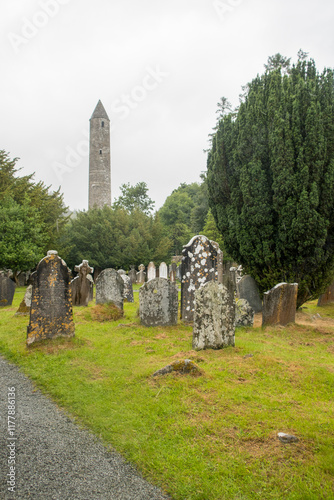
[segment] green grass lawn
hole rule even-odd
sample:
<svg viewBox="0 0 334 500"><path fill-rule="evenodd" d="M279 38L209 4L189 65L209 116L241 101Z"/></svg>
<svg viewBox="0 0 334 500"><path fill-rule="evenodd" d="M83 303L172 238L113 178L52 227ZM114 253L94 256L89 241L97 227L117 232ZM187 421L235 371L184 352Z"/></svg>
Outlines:
<svg viewBox="0 0 334 500"><path fill-rule="evenodd" d="M174 327L147 328L140 325L137 314L139 296L135 293L135 304L124 303L124 318L113 322L92 321L93 305L74 308L76 330L75 337L69 340L61 339L26 347L26 327L30 318L14 315L24 294L24 288L17 288L12 307L0 308L0 352L8 359L21 367L40 389L74 416L78 423L87 427L136 465L146 478L164 489L174 500L273 499L328 500L334 498L334 304L319 309L311 302L297 317L297 323L288 327L240 328L236 330L236 348L196 352L192 350L192 328L181 323ZM193 359L201 367L202 376L182 375L175 373L152 379L153 372L176 359ZM301 440L285 446L277 438L277 432L293 433Z"/></svg>

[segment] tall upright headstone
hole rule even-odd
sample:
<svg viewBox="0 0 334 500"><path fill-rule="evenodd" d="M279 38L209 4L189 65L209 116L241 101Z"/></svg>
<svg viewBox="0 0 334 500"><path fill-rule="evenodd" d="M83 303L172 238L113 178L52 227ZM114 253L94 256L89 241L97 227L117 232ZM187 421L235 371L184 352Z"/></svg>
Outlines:
<svg viewBox="0 0 334 500"><path fill-rule="evenodd" d="M13 305L12 304L12 303L16 286L15 282L8 277L8 273L4 272L5 271L0 271L0 307Z"/></svg>
<svg viewBox="0 0 334 500"><path fill-rule="evenodd" d="M217 280L218 275L217 268L217 250L208 238L202 235L199 235L192 238L188 244L182 249L183 256L181 264L181 318L187 322L192 322L194 317L194 299L195 291L202 285L211 280Z"/></svg>
<svg viewBox="0 0 334 500"><path fill-rule="evenodd" d="M139 291L139 299L140 303L139 310L140 320L143 325L148 326L158 326L177 325L178 308L178 292L176 283L164 278L156 278L149 281L142 286Z"/></svg>
<svg viewBox="0 0 334 500"><path fill-rule="evenodd" d="M153 261L148 264L147 271L147 280L149 281L156 278L156 267Z"/></svg>
<svg viewBox="0 0 334 500"><path fill-rule="evenodd" d="M262 302L257 284L253 277L249 275L245 275L236 283L237 295L237 299L245 299L249 304L256 314L262 311Z"/></svg>
<svg viewBox="0 0 334 500"><path fill-rule="evenodd" d="M131 279L126 273L125 271L121 269L122 270L118 270L118 272L123 280L124 284L124 288L123 297L127 302L133 303L134 301L133 291L133 287Z"/></svg>
<svg viewBox="0 0 334 500"><path fill-rule="evenodd" d="M162 262L159 267L159 277L163 278L168 279L168 268L166 263L164 262Z"/></svg>
<svg viewBox="0 0 334 500"><path fill-rule="evenodd" d="M139 267L139 272L137 274L137 283L141 284L145 283L146 274L145 271L145 267L142 263Z"/></svg>
<svg viewBox="0 0 334 500"><path fill-rule="evenodd" d="M87 260L83 260L81 264L77 266L76 265L74 270L79 274L71 281L72 295L72 299L73 305L78 306L87 306L89 301L92 300L93 290L93 281L88 278L94 271L94 268L90 267Z"/></svg>
<svg viewBox="0 0 334 500"><path fill-rule="evenodd" d="M297 301L298 287L298 283L280 283L274 287L269 291L265 292L263 297L262 326L279 324L284 326L289 323L295 322L296 307Z"/></svg>
<svg viewBox="0 0 334 500"><path fill-rule="evenodd" d="M118 307L123 310L124 286L124 282L120 274L114 269L109 268L102 271L96 281L96 304L112 303Z"/></svg>
<svg viewBox="0 0 334 500"><path fill-rule="evenodd" d="M170 265L169 276L170 281L175 282L176 280L177 270L177 266L175 262L174 262Z"/></svg>
<svg viewBox="0 0 334 500"><path fill-rule="evenodd" d="M39 263L36 270L32 275L32 293L30 315L30 322L27 328L27 344L29 345L37 341L61 337L73 337L75 329L73 320L71 291L70 282L70 272L66 264L58 255L57 251L49 251L46 256Z"/></svg>
<svg viewBox="0 0 334 500"><path fill-rule="evenodd" d="M135 284L137 281L137 273L135 269L135 266L133 265L130 266L130 272L129 270L128 276L130 277L132 284Z"/></svg>
<svg viewBox="0 0 334 500"><path fill-rule="evenodd" d="M101 208L105 205L111 206L111 171L110 148L110 120L101 101L99 100L90 120L90 139L89 162L89 208L97 207Z"/></svg>

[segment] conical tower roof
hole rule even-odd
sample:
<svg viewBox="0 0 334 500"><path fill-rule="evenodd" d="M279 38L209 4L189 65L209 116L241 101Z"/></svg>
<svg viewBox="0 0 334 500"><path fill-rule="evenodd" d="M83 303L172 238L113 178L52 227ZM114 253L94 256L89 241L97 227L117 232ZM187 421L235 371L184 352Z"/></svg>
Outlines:
<svg viewBox="0 0 334 500"><path fill-rule="evenodd" d="M91 119L96 118L102 118L106 119L110 121L105 109L101 101L102 100L99 100L93 113L91 117Z"/></svg>

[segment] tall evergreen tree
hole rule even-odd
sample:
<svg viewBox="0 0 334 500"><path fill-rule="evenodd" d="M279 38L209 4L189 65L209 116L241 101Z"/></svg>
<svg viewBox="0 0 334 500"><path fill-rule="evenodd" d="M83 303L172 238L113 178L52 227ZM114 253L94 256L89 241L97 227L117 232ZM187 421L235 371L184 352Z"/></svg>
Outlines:
<svg viewBox="0 0 334 500"><path fill-rule="evenodd" d="M296 64L290 67L285 58L280 59L277 55L270 58L265 73L251 82L236 115L231 113L221 118L218 129L212 138L212 145L208 155L208 175L209 203L218 227L222 234L226 251L256 279L263 292L281 281L299 282L298 305L319 295L333 278L334 270L334 81L333 69L325 69L322 74L318 73L313 60L306 61L304 52Z"/></svg>

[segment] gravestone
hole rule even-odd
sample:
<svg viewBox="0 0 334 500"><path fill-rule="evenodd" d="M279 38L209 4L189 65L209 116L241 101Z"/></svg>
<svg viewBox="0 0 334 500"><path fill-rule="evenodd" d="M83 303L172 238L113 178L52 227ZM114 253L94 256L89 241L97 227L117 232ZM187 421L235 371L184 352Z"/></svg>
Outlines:
<svg viewBox="0 0 334 500"><path fill-rule="evenodd" d="M207 282L212 280L216 280L218 275L216 267L217 265L217 250L212 244L209 239L204 236L200 235L192 238L188 244L182 249L183 256L181 264L181 318L186 322L192 322L194 317L194 295L196 290Z"/></svg>
<svg viewBox="0 0 334 500"><path fill-rule="evenodd" d="M19 272L18 276L17 274L17 278L18 286L20 287L24 287L26 284L27 280L27 276L25 272Z"/></svg>
<svg viewBox="0 0 334 500"><path fill-rule="evenodd" d="M168 279L168 268L165 262L162 262L159 267L159 277L162 278Z"/></svg>
<svg viewBox="0 0 334 500"><path fill-rule="evenodd" d="M81 264L77 266L73 269L80 274L71 281L72 297L72 301L74 306L88 306L89 300L92 300L93 286L93 282L87 277L94 272L94 268L90 267L87 260L83 260Z"/></svg>
<svg viewBox="0 0 334 500"><path fill-rule="evenodd" d="M224 285L213 281L209 281L195 291L195 297L194 321L193 336L193 349L197 350L210 349L220 349L224 347L235 345L235 302L233 296Z"/></svg>
<svg viewBox="0 0 334 500"><path fill-rule="evenodd" d="M148 326L160 326L177 325L178 308L178 292L176 283L171 282L164 278L156 278L149 281L142 286L139 291L139 302L140 300L139 312L141 324Z"/></svg>
<svg viewBox="0 0 334 500"><path fill-rule="evenodd" d="M176 282L177 266L175 262L173 262L170 267L170 281L175 282L175 280Z"/></svg>
<svg viewBox="0 0 334 500"><path fill-rule="evenodd" d="M212 246L213 245L217 252L216 267L217 273L217 277L216 281L219 283L223 283L223 253L221 249L220 248L218 243L214 241L211 241Z"/></svg>
<svg viewBox="0 0 334 500"><path fill-rule="evenodd" d="M320 295L319 300L318 298L317 306L323 306L329 303L330 303L334 302L334 283L333 283L326 289L325 293Z"/></svg>
<svg viewBox="0 0 334 500"><path fill-rule="evenodd" d="M101 304L112 303L118 307L123 310L124 283L123 279L118 272L114 269L109 268L102 271L96 281L96 304Z"/></svg>
<svg viewBox="0 0 334 500"><path fill-rule="evenodd" d="M0 271L0 307L3 307L12 305L15 290L16 286L15 282L8 277L8 272L2 271Z"/></svg>
<svg viewBox="0 0 334 500"><path fill-rule="evenodd" d="M73 337L75 329L73 319L70 280L70 275L69 270L66 264L58 255L57 251L49 251L46 256L39 263L36 270L32 275L32 293L30 315L30 322L27 328L27 346L37 341L61 337Z"/></svg>
<svg viewBox="0 0 334 500"><path fill-rule="evenodd" d="M264 293L263 301L262 322L262 326L279 324L283 326L287 324L295 321L296 305L297 301L298 285L297 283L280 283L274 287L269 291Z"/></svg>
<svg viewBox="0 0 334 500"><path fill-rule="evenodd" d="M32 295L32 285L29 285L26 290L24 297L19 306L19 309L17 310L16 315L28 315L30 312L31 303Z"/></svg>
<svg viewBox="0 0 334 500"><path fill-rule="evenodd" d="M130 272L129 270L128 276L130 277L132 284L135 284L137 281L137 273L135 269L135 266L131 265L130 268Z"/></svg>
<svg viewBox="0 0 334 500"><path fill-rule="evenodd" d="M89 301L93 301L94 284L94 282L93 278L89 273L86 278L90 281L89 297Z"/></svg>
<svg viewBox="0 0 334 500"><path fill-rule="evenodd" d="M145 271L145 267L142 263L139 267L139 272L137 274L137 282L138 284L142 284L145 283L145 279L146 275Z"/></svg>
<svg viewBox="0 0 334 500"><path fill-rule="evenodd" d="M130 278L123 270L119 270L118 272L123 280L124 284L124 289L123 298L128 302L132 303L134 302L133 289L132 282Z"/></svg>
<svg viewBox="0 0 334 500"><path fill-rule="evenodd" d="M253 309L249 304L246 299L238 299L236 303L236 317L235 326L250 326L252 327L254 323L254 311Z"/></svg>
<svg viewBox="0 0 334 500"><path fill-rule="evenodd" d="M152 262L150 262L147 268L147 281L149 281L156 278L156 267L154 263Z"/></svg>
<svg viewBox="0 0 334 500"><path fill-rule="evenodd" d="M237 298L247 300L247 301L256 314L262 311L262 302L260 296L259 290L254 278L249 275L245 275L236 283L237 293Z"/></svg>

